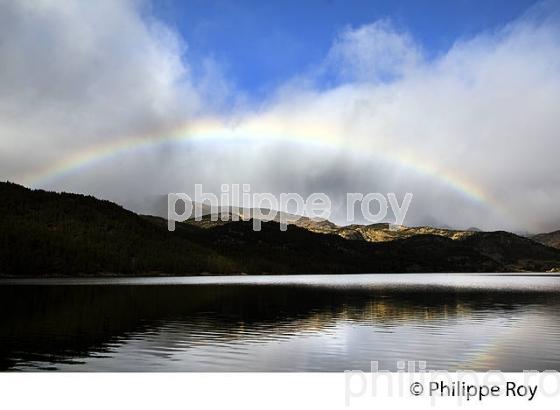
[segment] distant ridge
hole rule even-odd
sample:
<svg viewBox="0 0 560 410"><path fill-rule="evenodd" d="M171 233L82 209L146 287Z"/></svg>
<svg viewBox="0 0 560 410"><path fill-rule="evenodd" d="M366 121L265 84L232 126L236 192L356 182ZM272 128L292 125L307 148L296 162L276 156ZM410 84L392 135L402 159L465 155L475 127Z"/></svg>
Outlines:
<svg viewBox="0 0 560 410"><path fill-rule="evenodd" d="M547 233L543 233L531 236L531 239L544 245L555 248L560 249L560 230Z"/></svg>
<svg viewBox="0 0 560 410"><path fill-rule="evenodd" d="M465 237L481 230L473 227L465 230L456 230L449 228L422 226L418 227L398 226L392 226L388 223L379 223L368 225L353 224L345 226L341 226L324 219L314 219L304 216L278 211L274 221L279 223L281 215L288 225L294 225L316 233L324 233L338 235L346 239L359 240L365 240L371 242L382 242L408 238L415 235L426 234L436 235L456 239ZM185 222L203 228L210 228L232 222L232 215L237 215L239 220L250 220L253 210L249 208L238 208L224 207L213 211L209 204L192 202L193 209L199 207L202 218L196 221L193 216ZM157 208L157 215L165 219L167 215L167 205L162 203ZM262 214L267 214L268 209L261 209ZM227 216L225 221L221 219L222 213Z"/></svg>
<svg viewBox="0 0 560 410"><path fill-rule="evenodd" d="M283 213L285 219L289 225L294 225L316 233L322 233L338 235L346 239L357 240L364 240L370 242L383 242L409 238L416 235L424 235L426 234L446 237L452 239L460 239L479 231L471 230L464 231L424 226L418 227L396 226L392 226L388 223L380 223L368 225L360 225L356 224L345 226L339 226L330 221L313 219L306 217ZM204 213L202 220L196 221L193 217L186 223L205 228L213 227L227 223L219 219L215 221L211 221L212 214ZM248 220L249 210L241 210L240 215L241 219ZM219 215L213 214L215 220ZM279 222L279 216L274 221Z"/></svg>

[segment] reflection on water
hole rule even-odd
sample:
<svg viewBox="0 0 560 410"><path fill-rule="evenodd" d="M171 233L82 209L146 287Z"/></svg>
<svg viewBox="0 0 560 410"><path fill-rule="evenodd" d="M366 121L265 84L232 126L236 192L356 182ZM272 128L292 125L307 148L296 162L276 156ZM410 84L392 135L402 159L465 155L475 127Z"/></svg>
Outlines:
<svg viewBox="0 0 560 410"><path fill-rule="evenodd" d="M426 360L429 369L498 369L507 371L560 369L560 278L541 276L424 275L351 275L335 276L141 279L55 280L48 282L0 282L0 370L129 371L339 371L351 369L369 370L371 361L378 360L382 369L396 370L398 360Z"/></svg>

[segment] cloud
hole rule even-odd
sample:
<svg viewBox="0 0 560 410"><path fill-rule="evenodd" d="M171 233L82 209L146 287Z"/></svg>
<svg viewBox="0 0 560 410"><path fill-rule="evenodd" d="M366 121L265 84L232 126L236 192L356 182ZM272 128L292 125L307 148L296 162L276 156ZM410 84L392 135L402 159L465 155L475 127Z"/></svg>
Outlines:
<svg viewBox="0 0 560 410"><path fill-rule="evenodd" d="M408 218L409 223L432 221L451 226L540 231L560 228L560 215L557 210L560 199L560 175L557 163L560 142L558 138L560 97L560 32L557 14L534 9L526 15L502 28L458 41L446 52L430 60L424 58L409 34L397 32L387 21L346 30L335 41L323 64L332 69L334 59L342 82L332 85L324 81L320 69L282 88L263 110L253 112L244 119L248 123L262 121L282 124L285 134L297 135L298 129L315 130L319 124L337 146L346 147L352 162L362 161L361 169L369 171L368 177L361 180L355 168L334 163L325 168L324 180L340 177L348 168L347 183L339 185L342 192L356 186L371 190L409 190L417 195ZM369 162L362 157L371 155Z"/></svg>
<svg viewBox="0 0 560 410"><path fill-rule="evenodd" d="M346 28L335 40L329 52L325 62L327 69L333 72L334 76L342 81L374 82L399 78L418 65L423 59L421 49L407 32L398 32L388 20L382 20L355 28Z"/></svg>
<svg viewBox="0 0 560 410"><path fill-rule="evenodd" d="M53 2L3 1L0 5L0 46L0 157L3 176L17 180L33 170L89 145L129 135L165 135L165 130L179 123L196 123L205 117L224 125L213 133L231 135L237 138L196 141L130 152L50 183L47 187L92 193L146 212L146 198L168 192L191 192L195 183L202 183L208 190L218 192L221 183L251 183L255 192L326 192L334 199L336 222L344 222L343 197L348 192L411 192L415 195L405 222L410 225L433 224L461 227L540 231L560 228L560 174L558 170L560 115L560 27L557 9L546 2L506 26L457 41L451 48L429 59L412 35L384 20L340 31L323 60L258 101L238 91L213 59L189 63L188 41L150 15L149 6L135 1Z"/></svg>
<svg viewBox="0 0 560 410"><path fill-rule="evenodd" d="M180 121L197 110L200 104L197 90L192 83L189 67L183 59L187 46L173 30L149 16L149 6L133 0L83 2L69 0L53 1L7 0L0 2L0 122L0 152L10 153L2 156L3 172L9 178L11 169L32 168L36 164L50 161L68 151L96 142L141 133Z"/></svg>

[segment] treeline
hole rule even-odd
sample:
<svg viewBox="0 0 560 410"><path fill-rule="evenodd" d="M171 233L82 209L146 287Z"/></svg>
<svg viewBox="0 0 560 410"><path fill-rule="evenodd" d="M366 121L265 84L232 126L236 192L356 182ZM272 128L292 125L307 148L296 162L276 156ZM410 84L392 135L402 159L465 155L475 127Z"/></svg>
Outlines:
<svg viewBox="0 0 560 410"><path fill-rule="evenodd" d="M203 248L181 235L174 235L133 213L111 202L98 200L91 196L30 190L15 184L0 183L0 275L67 275L109 273L132 275L137 274L159 273L178 274L209 272L231 273L235 269L230 263L210 249Z"/></svg>

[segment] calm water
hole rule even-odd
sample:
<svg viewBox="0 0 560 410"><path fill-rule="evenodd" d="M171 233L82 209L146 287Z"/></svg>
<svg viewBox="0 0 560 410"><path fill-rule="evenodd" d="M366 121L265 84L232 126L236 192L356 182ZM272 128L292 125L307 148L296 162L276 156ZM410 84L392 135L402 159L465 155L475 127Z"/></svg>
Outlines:
<svg viewBox="0 0 560 410"><path fill-rule="evenodd" d="M0 370L123 371L339 371L353 369L369 370L372 360L378 360L382 369L395 370L398 360L425 360L429 369L498 369L506 371L560 369L560 277L536 275L370 275L99 279L0 281Z"/></svg>

